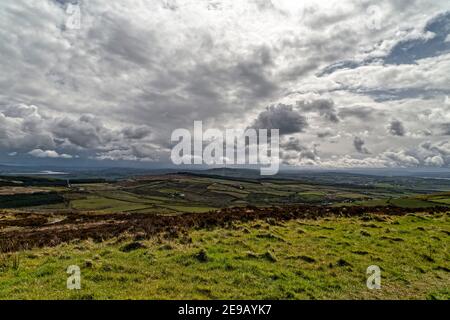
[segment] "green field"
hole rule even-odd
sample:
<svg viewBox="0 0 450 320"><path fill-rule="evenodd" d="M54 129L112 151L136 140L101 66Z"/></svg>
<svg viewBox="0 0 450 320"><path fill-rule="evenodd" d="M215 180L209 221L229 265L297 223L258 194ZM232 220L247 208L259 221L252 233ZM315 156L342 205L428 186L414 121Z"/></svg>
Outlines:
<svg viewBox="0 0 450 320"><path fill-rule="evenodd" d="M124 249L134 240L126 237L100 243L89 241L77 241L52 248L47 248L2 255L0 259L0 299L288 299L450 299L450 280L448 240L450 232L450 218L448 213L434 216L422 214L394 218L386 216L382 219L337 218L314 220L296 220L275 224L269 221L256 221L248 223L235 223L229 228L216 228L212 230L195 230L177 239L169 240L163 236L140 242L141 248L130 251ZM382 271L382 290L369 290L366 286L366 268L371 265L378 265ZM80 265L82 289L73 291L66 289L66 268L71 265Z"/></svg>

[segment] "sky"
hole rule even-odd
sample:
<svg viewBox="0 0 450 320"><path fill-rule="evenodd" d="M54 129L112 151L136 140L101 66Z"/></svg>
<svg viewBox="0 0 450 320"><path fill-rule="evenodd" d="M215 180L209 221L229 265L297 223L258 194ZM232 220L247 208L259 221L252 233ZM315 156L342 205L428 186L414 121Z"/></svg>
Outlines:
<svg viewBox="0 0 450 320"><path fill-rule="evenodd" d="M280 128L281 158L284 165L321 168L450 168L450 2L446 0L334 1L252 0L5 0L0 2L0 163L23 164L162 166L170 165L171 133L178 128L192 129L194 121L201 120L205 128ZM74 8L80 8L80 26L69 24Z"/></svg>

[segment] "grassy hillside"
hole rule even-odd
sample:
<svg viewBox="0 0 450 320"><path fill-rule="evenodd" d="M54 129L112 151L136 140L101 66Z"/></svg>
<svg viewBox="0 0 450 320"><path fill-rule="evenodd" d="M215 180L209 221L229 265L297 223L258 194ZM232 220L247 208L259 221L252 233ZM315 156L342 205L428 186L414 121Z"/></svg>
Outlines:
<svg viewBox="0 0 450 320"><path fill-rule="evenodd" d="M450 299L450 280L448 240L450 233L450 218L448 214L416 214L398 217L384 216L353 218L328 218L316 220L294 220L283 222L269 219L244 223L236 222L226 228L200 229L183 234L176 238L168 238L164 234L149 240L138 240L125 236L100 243L89 241L76 241L55 247L0 255L0 299L188 299L192 298L219 299L394 299ZM66 290L66 270L69 265L80 265L82 276L82 289L77 291ZM379 265L382 271L382 290L368 290L366 286L366 270L369 265Z"/></svg>

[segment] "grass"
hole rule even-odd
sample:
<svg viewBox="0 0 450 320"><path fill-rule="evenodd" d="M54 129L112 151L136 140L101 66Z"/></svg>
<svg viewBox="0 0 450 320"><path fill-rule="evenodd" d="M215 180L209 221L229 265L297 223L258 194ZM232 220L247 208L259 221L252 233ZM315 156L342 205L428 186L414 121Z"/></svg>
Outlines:
<svg viewBox="0 0 450 320"><path fill-rule="evenodd" d="M388 199L377 199L375 200L371 200L354 202L354 205L358 205L370 207L375 206L384 206L388 205Z"/></svg>
<svg viewBox="0 0 450 320"><path fill-rule="evenodd" d="M430 202L412 198L400 198L398 199L393 199L390 201L390 205L391 204L398 207L413 208L424 208L436 206L438 204Z"/></svg>
<svg viewBox="0 0 450 320"><path fill-rule="evenodd" d="M450 205L450 193L446 192L448 193L440 193L431 195L421 196L416 197L422 199L429 201L439 204L444 205Z"/></svg>
<svg viewBox="0 0 450 320"><path fill-rule="evenodd" d="M0 259L0 299L223 299L414 299L450 299L450 286L448 238L450 230L450 219L448 214L436 216L422 214L399 217L366 218L332 218L317 220L295 220L283 223L268 221L256 221L248 223L235 223L229 228L217 228L210 230L195 230L170 241L163 236L142 242L144 247L130 251L124 250L133 240L124 237L101 243L86 241L64 244L57 247L31 250L8 255L4 253ZM382 290L368 290L366 286L366 268L371 265L379 265L382 271ZM82 289L77 291L66 290L67 268L71 265L80 265L82 277Z"/></svg>
<svg viewBox="0 0 450 320"><path fill-rule="evenodd" d="M192 213L199 213L208 212L216 209L218 208L210 207L198 207L194 206L178 205L169 206L171 205L166 205L165 208L171 209L179 212Z"/></svg>
<svg viewBox="0 0 450 320"><path fill-rule="evenodd" d="M75 200L70 203L74 209L83 210L89 211L89 210L105 212L106 213L110 213L128 211L132 211L136 210L143 209L150 205L143 203L136 203L125 201L117 200L109 198L93 197L87 197L89 198L79 200Z"/></svg>
<svg viewBox="0 0 450 320"><path fill-rule="evenodd" d="M319 201L323 200L326 195L326 193L322 192L317 192L311 191L309 192L302 192L298 193L301 198L307 201Z"/></svg>
<svg viewBox="0 0 450 320"><path fill-rule="evenodd" d="M449 205L450 203L446 201L449 199L441 196L433 195L428 195L426 196L415 196L396 198L391 198L377 199L362 201L357 201L353 202L353 205L372 206L383 206L390 205L398 207L407 208L430 208L435 206L444 205Z"/></svg>
<svg viewBox="0 0 450 320"><path fill-rule="evenodd" d="M432 200L432 201L437 203L446 205L450 205L450 199L435 199L437 200Z"/></svg>
<svg viewBox="0 0 450 320"><path fill-rule="evenodd" d="M61 203L64 201L64 198L59 194L55 192L36 192L38 193L14 194L8 195L4 195L0 196L0 208L16 208L37 206L44 205L51 205Z"/></svg>

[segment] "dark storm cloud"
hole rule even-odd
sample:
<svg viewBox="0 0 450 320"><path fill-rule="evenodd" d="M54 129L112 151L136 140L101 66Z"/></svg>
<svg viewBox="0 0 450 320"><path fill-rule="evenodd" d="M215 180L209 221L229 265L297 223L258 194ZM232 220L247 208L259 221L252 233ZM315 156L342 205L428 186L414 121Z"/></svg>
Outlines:
<svg viewBox="0 0 450 320"><path fill-rule="evenodd" d="M305 112L313 112L317 113L325 118L331 122L338 123L340 120L337 114L334 102L328 99L320 99L312 101L297 101L297 107Z"/></svg>
<svg viewBox="0 0 450 320"><path fill-rule="evenodd" d="M301 143L299 139L292 137L290 137L287 141L281 144L281 147L285 150L291 151L295 151L300 152L305 150L306 149Z"/></svg>
<svg viewBox="0 0 450 320"><path fill-rule="evenodd" d="M71 4L75 5L81 3L81 0L52 0L62 5Z"/></svg>
<svg viewBox="0 0 450 320"><path fill-rule="evenodd" d="M355 148L359 153L366 154L370 154L369 150L365 147L365 142L362 138L358 137L355 137L353 143L353 144Z"/></svg>
<svg viewBox="0 0 450 320"><path fill-rule="evenodd" d="M43 117L37 112L37 107L20 104L18 105L4 106L0 107L0 148L10 151L28 151L39 146L43 148L50 149L54 147L55 145L52 135L48 130Z"/></svg>
<svg viewBox="0 0 450 320"><path fill-rule="evenodd" d="M99 148L111 142L116 136L113 131L110 130L104 126L101 120L91 115L81 115L77 122L67 117L58 119L53 123L52 131L55 136L61 139L66 139L73 145L84 148Z"/></svg>
<svg viewBox="0 0 450 320"><path fill-rule="evenodd" d="M450 136L450 123L445 123L440 125L441 130L441 134L444 135Z"/></svg>
<svg viewBox="0 0 450 320"><path fill-rule="evenodd" d="M280 104L278 105L269 107L264 111L259 114L257 118L253 123L251 127L257 129L280 129L280 135L290 134L303 132L308 126L307 120L300 112L293 109L293 106L289 105Z"/></svg>
<svg viewBox="0 0 450 320"><path fill-rule="evenodd" d="M333 132L329 131L322 131L317 133L317 137L322 139L324 138L331 137L333 136Z"/></svg>
<svg viewBox="0 0 450 320"><path fill-rule="evenodd" d="M314 161L318 160L317 145L313 145L309 147L304 145L299 139L294 137L290 137L287 141L285 141L280 144L281 150L281 157L284 163L289 164L294 164L306 159L307 160Z"/></svg>
<svg viewBox="0 0 450 320"><path fill-rule="evenodd" d="M148 142L152 132L149 127L130 125L120 130L111 127L95 116L88 114L83 114L75 118L67 116L57 117L42 114L36 106L20 105L0 106L0 147L13 154L25 154L40 158L50 158L73 159L75 155L81 153L89 156L107 159L121 159L120 156L127 159L136 160L143 158L150 160L156 157L155 152L158 148Z"/></svg>
<svg viewBox="0 0 450 320"><path fill-rule="evenodd" d="M206 121L210 119L220 122L223 116L239 114L243 115L247 106L256 105L275 96L278 92L277 79L269 76L274 64L269 50L265 46L254 48L249 54L235 57L234 61L226 61L218 59L206 61L200 59L194 64L189 64L187 69L181 68L175 64L166 66L162 69L155 70L156 78L144 82L146 88L155 88L155 90L144 89L137 95L123 102L129 112L122 115L123 120L131 121L151 126L156 139L163 143L167 142L173 129L192 126L193 121L199 120Z"/></svg>
<svg viewBox="0 0 450 320"><path fill-rule="evenodd" d="M388 127L388 130L391 135L398 136L405 136L406 132L406 130L402 122L398 120L392 120Z"/></svg>
<svg viewBox="0 0 450 320"><path fill-rule="evenodd" d="M372 119L374 114L374 109L370 107L358 106L360 107L352 107L344 108L340 109L338 115L342 118L347 118L351 117L366 121Z"/></svg>
<svg viewBox="0 0 450 320"><path fill-rule="evenodd" d="M154 32L137 27L125 19L117 17L103 17L104 27L108 29L108 33L92 31L91 35L92 41L97 41L108 54L105 58L112 61L110 63L120 63L124 61L132 63L138 66L144 66L149 64L154 56L157 54L159 44ZM117 57L118 61L111 60ZM142 41L143 36L147 41Z"/></svg>
<svg viewBox="0 0 450 320"><path fill-rule="evenodd" d="M125 137L126 138L135 140L139 140L144 138L150 135L151 134L151 130L149 127L145 126L141 126L137 127L127 127L122 130L122 132Z"/></svg>
<svg viewBox="0 0 450 320"><path fill-rule="evenodd" d="M252 89L254 97L259 98L267 97L276 91L278 87L274 81L265 73L267 69L273 66L273 61L270 50L266 47L261 47L256 51L255 51L251 59L240 62L237 64L232 75L236 78L237 82L247 87Z"/></svg>

